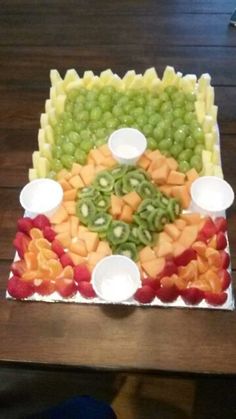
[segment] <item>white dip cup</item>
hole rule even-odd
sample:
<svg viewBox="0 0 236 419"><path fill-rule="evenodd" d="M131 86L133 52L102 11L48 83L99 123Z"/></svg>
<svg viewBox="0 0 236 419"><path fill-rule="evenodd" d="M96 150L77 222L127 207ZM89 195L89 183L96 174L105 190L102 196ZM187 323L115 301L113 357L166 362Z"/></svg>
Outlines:
<svg viewBox="0 0 236 419"><path fill-rule="evenodd" d="M147 141L145 137L139 130L132 128L122 128L113 132L109 138L108 142L108 146L113 156L120 164L129 165L134 165L144 152L147 146Z"/></svg>

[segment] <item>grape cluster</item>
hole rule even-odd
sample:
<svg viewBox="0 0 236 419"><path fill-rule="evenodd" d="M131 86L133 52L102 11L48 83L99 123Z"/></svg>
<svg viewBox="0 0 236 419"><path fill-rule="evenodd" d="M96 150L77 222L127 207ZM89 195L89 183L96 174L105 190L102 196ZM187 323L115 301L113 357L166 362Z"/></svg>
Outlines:
<svg viewBox="0 0 236 419"><path fill-rule="evenodd" d="M204 133L197 120L194 103L196 98L194 93L185 93L174 86L169 86L161 92L150 92L146 89L119 91L111 86L106 86L100 89L93 89L79 88L68 93L64 111L54 128L55 144L53 148L53 159L51 163L51 168L54 173L64 168L70 169L74 161L85 165L89 149L98 147L107 142L108 137L114 130L124 127L133 127L143 132L147 139L149 149L153 150L158 149L166 156L173 156L178 162L180 171L185 172L194 167L199 173L202 168L202 162L201 155L204 148Z"/></svg>

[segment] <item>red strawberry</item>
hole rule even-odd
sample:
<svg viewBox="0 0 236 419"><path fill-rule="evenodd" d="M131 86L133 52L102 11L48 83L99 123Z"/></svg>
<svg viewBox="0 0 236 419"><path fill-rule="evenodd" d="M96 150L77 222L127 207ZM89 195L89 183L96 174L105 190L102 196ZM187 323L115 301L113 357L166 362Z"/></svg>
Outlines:
<svg viewBox="0 0 236 419"><path fill-rule="evenodd" d="M135 299L139 302L143 304L146 304L151 302L155 297L155 292L153 288L151 286L147 285L143 285L142 287L137 290L134 296Z"/></svg>
<svg viewBox="0 0 236 419"><path fill-rule="evenodd" d="M224 292L218 293L205 292L205 298L208 303L212 305L222 305L226 302L228 295L227 297L227 293Z"/></svg>
<svg viewBox="0 0 236 419"><path fill-rule="evenodd" d="M67 297L71 297L77 292L77 288L76 284L73 279L63 278L58 278L56 281L56 289L61 296L66 298Z"/></svg>
<svg viewBox="0 0 236 419"><path fill-rule="evenodd" d="M222 250L226 248L227 246L227 241L225 235L221 230L217 235L216 238L216 249L218 250Z"/></svg>
<svg viewBox="0 0 236 419"><path fill-rule="evenodd" d="M31 239L25 234L21 232L17 232L15 238L13 242L13 244L18 253L21 259L22 258L23 260L24 254L27 251L29 243Z"/></svg>
<svg viewBox="0 0 236 419"><path fill-rule="evenodd" d="M189 288L187 288L182 290L181 293L181 295L183 299L187 304L191 304L194 305L200 303L200 302L204 297L204 292L201 290L197 288L193 287Z"/></svg>
<svg viewBox="0 0 236 419"><path fill-rule="evenodd" d="M13 262L11 265L11 270L13 274L19 277L21 277L24 272L25 272L26 268L26 264L24 260L20 260Z"/></svg>
<svg viewBox="0 0 236 419"><path fill-rule="evenodd" d="M9 279L8 283L7 290L10 295L14 298L19 299L23 299L32 296L35 291L34 287L32 283L28 281L26 282L22 280L17 276L13 276Z"/></svg>
<svg viewBox="0 0 236 419"><path fill-rule="evenodd" d="M88 298L92 298L96 297L96 294L92 286L92 284L86 281L80 281L78 284L78 290L83 297Z"/></svg>
<svg viewBox="0 0 236 419"><path fill-rule="evenodd" d="M46 239L51 242L55 239L56 235L56 234L51 227L47 226L43 229L43 234L45 238Z"/></svg>
<svg viewBox="0 0 236 419"><path fill-rule="evenodd" d="M51 281L42 280L40 279L36 279L35 281L34 279L35 290L37 293L43 296L49 295L53 293L55 290L55 283Z"/></svg>
<svg viewBox="0 0 236 419"><path fill-rule="evenodd" d="M218 253L220 253L221 261L221 269L227 269L229 266L230 262L230 258L228 253L224 250L223 250Z"/></svg>
<svg viewBox="0 0 236 419"><path fill-rule="evenodd" d="M232 279L231 276L227 270L223 269L218 272L218 273L221 283L222 287L222 291L226 290L229 286L231 282Z"/></svg>
<svg viewBox="0 0 236 419"><path fill-rule="evenodd" d="M171 260L167 260L164 268L163 272L161 273L162 277L165 276L172 276L170 275L176 274L178 273L178 269L176 264L173 259L169 259Z"/></svg>
<svg viewBox="0 0 236 419"><path fill-rule="evenodd" d="M174 259L176 265L179 266L186 266L191 260L196 259L197 259L197 254L195 250L191 248L188 248L181 254Z"/></svg>
<svg viewBox="0 0 236 419"><path fill-rule="evenodd" d="M59 256L57 257L61 257L65 252L64 249L62 245L59 241L55 239L55 240L52 241L51 246L51 250L57 254Z"/></svg>
<svg viewBox="0 0 236 419"><path fill-rule="evenodd" d="M19 218L17 222L17 226L19 231L24 233L28 235L29 235L30 230L33 228L33 223L31 218L29 217L21 217L23 218Z"/></svg>
<svg viewBox="0 0 236 419"><path fill-rule="evenodd" d="M205 222L203 226L200 231L207 239L211 238L215 233L216 235L217 230L215 225L213 221L210 217L208 217Z"/></svg>
<svg viewBox="0 0 236 419"><path fill-rule="evenodd" d="M226 218L222 217L217 217L214 222L216 227L217 232L225 232L227 229L227 223Z"/></svg>
<svg viewBox="0 0 236 419"><path fill-rule="evenodd" d="M68 254L67 253L63 253L65 254L61 255L60 260L61 264L63 267L70 266L74 267L74 264L72 260Z"/></svg>
<svg viewBox="0 0 236 419"><path fill-rule="evenodd" d="M205 243L207 243L207 239L203 233L202 232L198 232L197 238L196 241L201 241Z"/></svg>
<svg viewBox="0 0 236 419"><path fill-rule="evenodd" d="M156 292L156 296L163 302L173 302L178 296L179 292L176 286L174 285L173 285L169 287L163 287L159 288Z"/></svg>
<svg viewBox="0 0 236 419"><path fill-rule="evenodd" d="M89 270L85 264L81 264L74 267L74 278L77 283L81 282L81 281L85 282L83 281L89 282L91 279L91 274Z"/></svg>
<svg viewBox="0 0 236 419"><path fill-rule="evenodd" d="M43 230L46 226L50 227L51 225L51 224L49 220L45 215L41 214L39 214L31 221L33 221L33 225L34 227L39 229L43 231Z"/></svg>
<svg viewBox="0 0 236 419"><path fill-rule="evenodd" d="M160 286L160 279L148 277L146 278L144 278L142 282L142 285L145 286L147 285L148 286L155 290L157 290Z"/></svg>

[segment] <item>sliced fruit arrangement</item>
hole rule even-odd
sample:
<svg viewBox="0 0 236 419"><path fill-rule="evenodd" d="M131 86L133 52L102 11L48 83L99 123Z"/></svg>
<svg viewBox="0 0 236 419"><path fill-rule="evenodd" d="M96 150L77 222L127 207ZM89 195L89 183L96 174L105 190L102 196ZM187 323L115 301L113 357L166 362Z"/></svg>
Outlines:
<svg viewBox="0 0 236 419"><path fill-rule="evenodd" d="M51 70L51 80L50 99L46 101L45 113L41 115L41 126L38 137L39 151L33 152L33 167L29 173L30 180L40 177L55 177L57 172L63 168L71 169L73 163L85 164L89 151L106 143L111 132L120 127L133 127L139 129L147 137L149 150L159 150L168 157L172 156L178 161L179 171L185 173L194 167L199 174L222 176L219 158L218 134L216 126L217 108L214 104L214 90L210 83L211 79L208 74L204 74L197 80L195 75L184 75L167 66L161 80L153 67L147 70L141 75L129 70L122 79L110 70L103 71L99 76L94 75L92 71L86 71L81 79L75 70L68 70L63 80L56 70Z"/></svg>

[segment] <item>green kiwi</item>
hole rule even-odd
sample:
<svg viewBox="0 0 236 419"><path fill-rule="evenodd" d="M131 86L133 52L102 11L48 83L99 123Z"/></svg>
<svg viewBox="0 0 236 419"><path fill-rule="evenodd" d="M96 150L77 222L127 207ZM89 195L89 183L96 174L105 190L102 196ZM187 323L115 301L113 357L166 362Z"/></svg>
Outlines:
<svg viewBox="0 0 236 419"><path fill-rule="evenodd" d="M173 221L180 215L181 211L181 206L179 202L175 199L170 199L168 204L167 207L167 213L169 217L170 221Z"/></svg>
<svg viewBox="0 0 236 419"><path fill-rule="evenodd" d="M78 195L79 198L89 197L93 197L94 195L94 188L92 187L86 187L84 188L79 190L77 195Z"/></svg>
<svg viewBox="0 0 236 419"><path fill-rule="evenodd" d="M112 175L107 171L103 171L99 173L98 174L95 179L94 184L94 188L101 192L111 192L113 189L114 183L114 179Z"/></svg>
<svg viewBox="0 0 236 419"><path fill-rule="evenodd" d="M89 222L88 227L91 231L102 232L106 232L112 220L112 219L111 215L108 214L103 212L99 212L101 213L97 213L93 218L92 221Z"/></svg>
<svg viewBox="0 0 236 419"><path fill-rule="evenodd" d="M129 225L127 223L120 221L112 221L109 227L107 234L107 239L114 245L120 244L126 242L129 237L130 231Z"/></svg>
<svg viewBox="0 0 236 419"><path fill-rule="evenodd" d="M122 179L119 179L115 182L114 187L114 191L117 196L122 196L124 195L123 190L123 183Z"/></svg>
<svg viewBox="0 0 236 419"><path fill-rule="evenodd" d="M118 254L128 257L135 261L137 260L137 249L135 244L130 242L127 242L120 245L115 249L115 253Z"/></svg>
<svg viewBox="0 0 236 419"><path fill-rule="evenodd" d="M150 232L147 228L140 226L139 225L137 233L140 241L142 244L147 245L151 244L153 240L152 234Z"/></svg>
<svg viewBox="0 0 236 419"><path fill-rule="evenodd" d="M129 240L134 243L139 244L140 242L138 235L138 225L134 224L132 225L130 225L130 235Z"/></svg>
<svg viewBox="0 0 236 419"><path fill-rule="evenodd" d="M144 199L139 206L137 210L138 214L139 214L144 211L152 212L155 208L153 201L154 200L147 198L149 199Z"/></svg>
<svg viewBox="0 0 236 419"><path fill-rule="evenodd" d="M127 166L123 165L120 165L116 167L111 170L110 173L113 177L116 180L122 178L123 176L127 171Z"/></svg>
<svg viewBox="0 0 236 419"><path fill-rule="evenodd" d="M139 226L141 226L147 228L148 228L148 225L147 220L144 219L140 217L140 214L135 214L134 213L133 218L134 223L135 223Z"/></svg>
<svg viewBox="0 0 236 419"><path fill-rule="evenodd" d="M82 223L87 224L92 220L96 213L96 208L94 204L91 200L90 198L82 198L77 202L76 209L76 213L78 217Z"/></svg>
<svg viewBox="0 0 236 419"><path fill-rule="evenodd" d="M105 195L106 194L102 194L98 193L100 194L95 198L94 203L98 210L103 211L107 211L110 206L110 197Z"/></svg>
<svg viewBox="0 0 236 419"><path fill-rule="evenodd" d="M139 184L144 180L145 180L144 176L136 170L135 170L125 174L123 178L123 191L124 193L128 193L138 188Z"/></svg>
<svg viewBox="0 0 236 419"><path fill-rule="evenodd" d="M138 192L139 194L143 199L148 198L154 197L155 193L156 193L156 189L154 185L149 181L144 180L146 181L141 182L139 186L138 187Z"/></svg>

